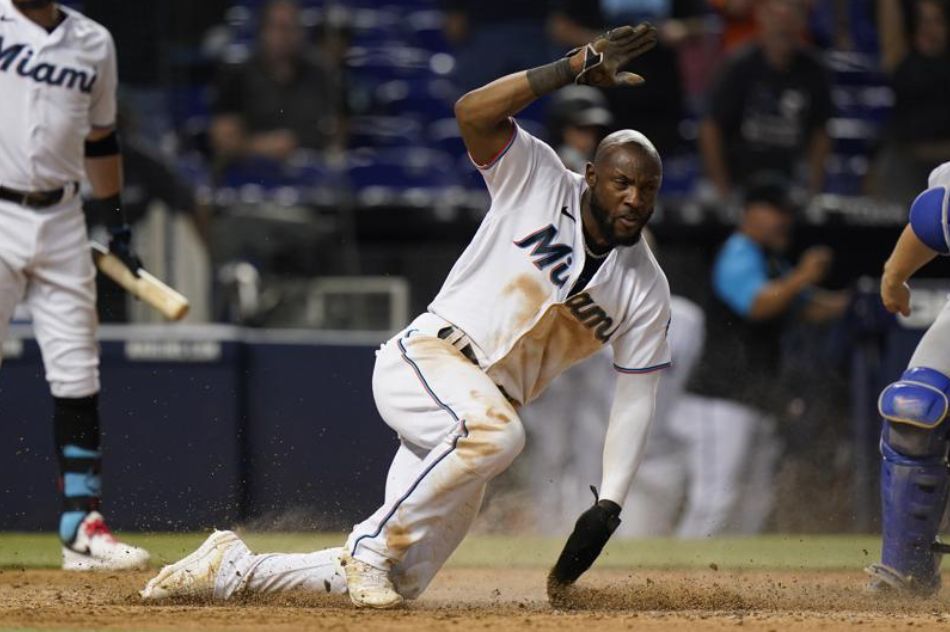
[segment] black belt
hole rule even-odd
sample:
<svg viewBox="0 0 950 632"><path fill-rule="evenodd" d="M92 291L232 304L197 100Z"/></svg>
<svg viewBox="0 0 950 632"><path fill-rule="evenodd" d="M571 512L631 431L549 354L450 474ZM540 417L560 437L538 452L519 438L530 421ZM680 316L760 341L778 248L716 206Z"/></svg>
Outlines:
<svg viewBox="0 0 950 632"><path fill-rule="evenodd" d="M481 368L473 348L470 343L460 347L454 345L462 354L465 358L472 362L475 366ZM453 326L447 326L437 331L437 337L444 340L450 337L457 329ZM502 386L496 384L499 390L508 401L516 408L520 407L521 403L509 395Z"/></svg>
<svg viewBox="0 0 950 632"><path fill-rule="evenodd" d="M30 192L24 192L0 186L0 199L31 208L46 208L54 205L58 203L64 198L67 188L74 185L71 184L54 190Z"/></svg>
<svg viewBox="0 0 950 632"><path fill-rule="evenodd" d="M466 344L466 345L458 349L467 359L477 366L480 366L477 357L471 344ZM455 331L455 327L451 326L448 326L441 329L437 332L437 337L440 339L445 339L452 335Z"/></svg>

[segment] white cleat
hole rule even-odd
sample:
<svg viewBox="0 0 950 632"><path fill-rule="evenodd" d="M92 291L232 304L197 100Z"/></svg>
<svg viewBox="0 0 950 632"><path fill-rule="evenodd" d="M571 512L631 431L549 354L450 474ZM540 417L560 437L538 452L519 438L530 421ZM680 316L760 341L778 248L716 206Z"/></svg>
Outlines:
<svg viewBox="0 0 950 632"><path fill-rule="evenodd" d="M120 542L115 538L106 525L102 515L96 511L87 514L80 524L73 542L62 547L63 570L72 571L96 571L144 570L148 567L149 553L144 549Z"/></svg>
<svg viewBox="0 0 950 632"><path fill-rule="evenodd" d="M192 553L174 564L165 566L154 578L150 580L140 594L144 600L156 600L171 597L189 596L194 597L212 597L214 593L215 580L225 555L232 546L241 543L240 537L230 531L220 531L216 530Z"/></svg>
<svg viewBox="0 0 950 632"><path fill-rule="evenodd" d="M352 603L358 607L365 607L379 609L391 608L402 604L404 599L395 589L388 572L356 559L346 553L342 556L341 563L345 571L348 594Z"/></svg>

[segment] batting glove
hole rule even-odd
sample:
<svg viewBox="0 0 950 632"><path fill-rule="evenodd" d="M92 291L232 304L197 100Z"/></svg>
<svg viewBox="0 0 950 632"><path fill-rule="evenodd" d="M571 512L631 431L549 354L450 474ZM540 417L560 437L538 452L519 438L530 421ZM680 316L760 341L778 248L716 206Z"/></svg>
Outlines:
<svg viewBox="0 0 950 632"><path fill-rule="evenodd" d="M567 54L568 58L582 50L586 51L583 69L575 79L575 83L603 87L612 87L622 85L636 86L644 82L644 78L634 73L618 70L655 46L657 39L656 29L650 23L641 23L635 27L625 26L610 30L596 38L584 47L574 49Z"/></svg>

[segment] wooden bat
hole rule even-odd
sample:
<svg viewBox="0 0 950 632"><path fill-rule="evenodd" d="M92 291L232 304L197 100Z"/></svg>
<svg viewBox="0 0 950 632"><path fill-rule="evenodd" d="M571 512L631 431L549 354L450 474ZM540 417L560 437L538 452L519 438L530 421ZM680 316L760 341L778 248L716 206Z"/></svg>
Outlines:
<svg viewBox="0 0 950 632"><path fill-rule="evenodd" d="M93 259L99 270L112 279L130 293L156 309L168 319L177 321L184 317L190 308L187 298L149 273L143 268L139 268L137 277L120 258L109 252L108 248L94 241L91 244Z"/></svg>

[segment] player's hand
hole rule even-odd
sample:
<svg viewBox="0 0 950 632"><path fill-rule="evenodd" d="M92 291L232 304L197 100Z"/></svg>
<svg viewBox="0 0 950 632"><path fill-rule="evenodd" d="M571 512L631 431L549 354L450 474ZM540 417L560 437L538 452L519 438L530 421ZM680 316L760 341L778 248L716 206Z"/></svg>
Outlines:
<svg viewBox="0 0 950 632"><path fill-rule="evenodd" d="M831 267L833 260L833 252L828 246L815 246L806 250L802 255L796 268L796 272L803 277L807 284L816 284L822 281L826 276Z"/></svg>
<svg viewBox="0 0 950 632"><path fill-rule="evenodd" d="M547 589L549 600L556 605L561 598L565 596L565 592L583 573L587 571L597 558L610 537L621 522L619 515L621 510L620 506L609 500L599 500L580 516L557 561L548 576Z"/></svg>
<svg viewBox="0 0 950 632"><path fill-rule="evenodd" d="M623 85L635 86L644 82L644 78L637 74L620 70L631 61L653 48L657 40L657 30L649 23L641 23L635 27L624 26L609 30L595 39L578 53L586 55L582 71L577 76L576 83L605 87L611 87Z"/></svg>
<svg viewBox="0 0 950 632"><path fill-rule="evenodd" d="M121 225L110 227L109 232L111 236L109 243L109 251L123 261L129 269L135 276L139 276L138 271L142 266L141 262L132 249L131 242L132 233L130 228L126 223Z"/></svg>
<svg viewBox="0 0 950 632"><path fill-rule="evenodd" d="M882 278L880 291L882 301L888 312L896 314L898 313L906 317L911 314L910 301L911 292L908 283L896 280L885 275Z"/></svg>

